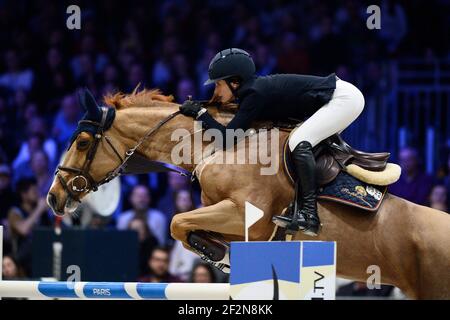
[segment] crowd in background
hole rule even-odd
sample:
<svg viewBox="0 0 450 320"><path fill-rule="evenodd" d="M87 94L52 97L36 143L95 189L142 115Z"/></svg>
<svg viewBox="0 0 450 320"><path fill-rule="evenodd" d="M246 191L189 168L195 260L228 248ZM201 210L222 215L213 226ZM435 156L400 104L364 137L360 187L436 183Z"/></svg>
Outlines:
<svg viewBox="0 0 450 320"><path fill-rule="evenodd" d="M444 1L435 1L443 10L439 10L422 1L381 1L383 16L383 28L377 32L366 29L367 4L362 1L280 1L274 0L240 1L234 0L204 1L186 0L117 2L113 1L79 2L82 16L81 30L68 30L65 25L66 13L64 2L41 0L32 2L16 0L0 2L0 29L9 31L0 33L0 223L7 226L3 275L5 279L29 276L29 240L34 227L53 225L54 219L45 202L45 196L53 179L53 172L83 112L78 104L74 93L78 87L88 87L98 99L107 93L121 91L127 93L137 88L159 88L182 103L189 94L196 99L209 99L212 87L202 86L207 77L208 63L217 51L229 47L240 47L252 53L259 76L274 73L295 73L325 75L334 72L341 78L356 84L366 96L377 94L386 81L383 66L386 61L400 57L449 56L448 44L450 25L448 20L449 8ZM93 213L87 219L81 214L64 221L65 227L110 228L136 230L140 243L140 281L182 281L205 282L224 281L221 275L171 239L168 228L172 215L200 207L199 188L191 190L188 179L176 174L151 173L147 175L122 177L122 193L119 208L112 218L106 219ZM412 146L401 150L396 156L403 170L401 180L390 188L390 192L417 203L448 211L450 183L450 156L440 172L433 176L425 175L421 155ZM429 36L439 33L441 37Z"/></svg>

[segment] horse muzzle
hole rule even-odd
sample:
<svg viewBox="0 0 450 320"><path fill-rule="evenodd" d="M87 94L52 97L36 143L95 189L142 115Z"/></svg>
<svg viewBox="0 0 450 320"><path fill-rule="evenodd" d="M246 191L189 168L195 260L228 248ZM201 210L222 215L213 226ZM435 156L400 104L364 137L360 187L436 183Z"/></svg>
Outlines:
<svg viewBox="0 0 450 320"><path fill-rule="evenodd" d="M55 215L58 216L64 216L65 214L69 214L74 212L77 209L79 202L74 200L70 196L66 196L63 202L62 201L58 201L58 197L53 193L49 192L47 196L47 202L49 206L52 210Z"/></svg>

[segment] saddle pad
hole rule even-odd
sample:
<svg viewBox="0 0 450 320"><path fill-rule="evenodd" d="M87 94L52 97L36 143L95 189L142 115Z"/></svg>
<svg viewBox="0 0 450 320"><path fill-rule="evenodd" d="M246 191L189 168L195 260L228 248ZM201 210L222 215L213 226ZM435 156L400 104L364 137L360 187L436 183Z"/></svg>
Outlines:
<svg viewBox="0 0 450 320"><path fill-rule="evenodd" d="M323 201L334 201L346 205L362 209L365 211L376 212L380 206L387 192L387 186L379 186L373 185L363 182L344 172L340 172L334 181L318 189L318 200ZM275 226L273 233L269 241L285 241L285 229Z"/></svg>
<svg viewBox="0 0 450 320"><path fill-rule="evenodd" d="M335 180L318 189L318 199L323 200L327 200L336 202L374 212L377 211L382 202L387 190L387 186L378 186L366 183L342 171L338 175Z"/></svg>

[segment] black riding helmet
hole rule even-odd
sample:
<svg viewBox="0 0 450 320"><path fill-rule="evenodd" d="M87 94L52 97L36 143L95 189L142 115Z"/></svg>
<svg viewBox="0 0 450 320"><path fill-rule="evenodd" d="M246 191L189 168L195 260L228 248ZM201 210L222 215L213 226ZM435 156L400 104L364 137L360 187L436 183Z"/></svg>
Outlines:
<svg viewBox="0 0 450 320"><path fill-rule="evenodd" d="M233 77L239 77L244 82L252 77L256 71L254 62L249 53L241 49L235 48L230 48L218 52L210 62L208 70L209 79L203 85L208 85L215 82L215 81L222 80Z"/></svg>

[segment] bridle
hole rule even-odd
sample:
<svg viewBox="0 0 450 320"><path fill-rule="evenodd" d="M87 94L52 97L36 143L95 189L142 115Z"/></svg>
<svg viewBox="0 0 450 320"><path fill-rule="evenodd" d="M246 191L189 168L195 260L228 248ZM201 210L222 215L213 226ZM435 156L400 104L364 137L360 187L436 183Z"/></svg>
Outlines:
<svg viewBox="0 0 450 320"><path fill-rule="evenodd" d="M108 111L108 107L101 107L102 115L100 122L89 120L83 120L79 121L79 124L88 124L96 127L96 131L94 135L94 141L87 153L85 162L81 168L68 167L59 165L55 173L65 191L71 199L80 202L79 195L84 192L97 191L98 187L121 175L125 169L128 160L134 155L136 151L142 144L148 138L165 124L178 115L180 111L174 112L162 120L155 126L149 129L145 135L140 138L134 146L125 152L125 156L123 158L114 146L111 140L104 132ZM104 178L97 182L93 178L89 172L99 145L103 138L106 141L120 161L120 165L113 170L109 172ZM76 174L76 176L67 181L60 173L61 171ZM76 185L80 182L79 186Z"/></svg>

